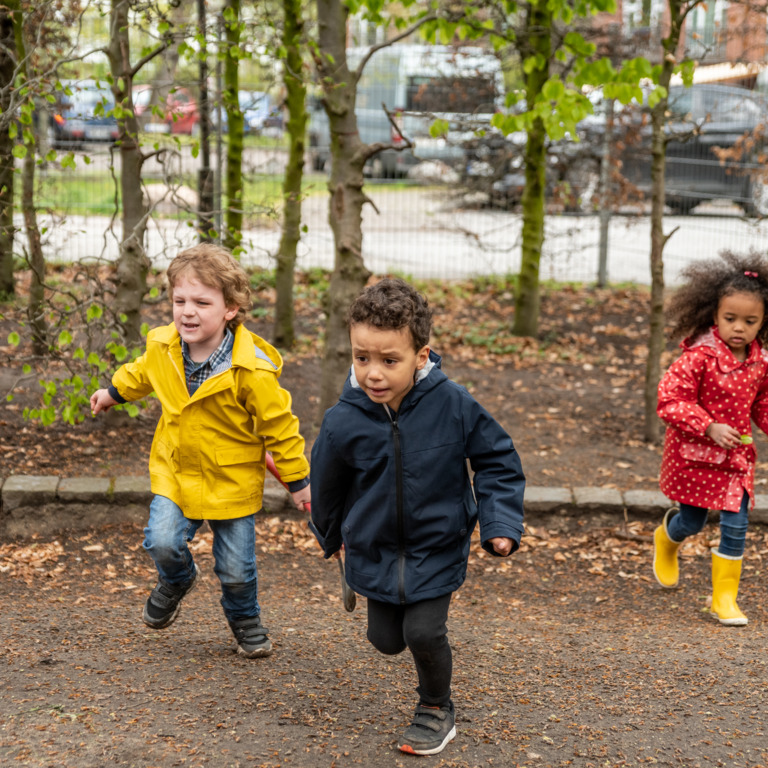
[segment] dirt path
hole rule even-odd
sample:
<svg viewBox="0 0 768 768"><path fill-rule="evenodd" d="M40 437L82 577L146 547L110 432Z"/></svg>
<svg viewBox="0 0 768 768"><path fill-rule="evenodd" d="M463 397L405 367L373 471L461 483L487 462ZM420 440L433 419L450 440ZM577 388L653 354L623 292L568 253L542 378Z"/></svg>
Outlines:
<svg viewBox="0 0 768 768"><path fill-rule="evenodd" d="M219 602L207 534L195 546L206 581L188 599L176 624L165 632L151 632L140 622L140 609L153 576L136 527L117 527L85 534L0 545L0 765L61 768L122 767L310 768L359 765L373 768L422 764L468 768L492 766L721 766L751 768L768 765L767 627L763 560L768 552L768 532L750 530L740 602L751 621L747 628L723 628L702 612L709 587L707 531L683 547L683 589L665 593L650 579L650 523L637 522L622 530L599 529L587 520L551 520L532 527L520 552L508 560L492 559L474 548L467 583L456 595L450 619L458 737L439 757L418 759L399 754L394 743L414 704L413 673L408 655L388 659L375 653L365 640L365 600L352 615L341 608L336 567L323 560L299 522L271 520L260 524L260 599L277 651L268 659L249 661L235 656Z"/></svg>

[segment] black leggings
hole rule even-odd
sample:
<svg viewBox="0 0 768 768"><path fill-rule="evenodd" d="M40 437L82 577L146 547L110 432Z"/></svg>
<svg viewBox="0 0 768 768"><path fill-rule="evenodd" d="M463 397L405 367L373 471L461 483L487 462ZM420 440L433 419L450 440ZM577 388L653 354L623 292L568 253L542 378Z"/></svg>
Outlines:
<svg viewBox="0 0 768 768"><path fill-rule="evenodd" d="M388 655L398 654L408 647L413 656L418 675L419 684L417 690L422 705L444 707L451 706L452 653L447 637L446 621L451 597L450 593L440 597L407 605L393 605L368 598L368 639L377 650Z"/></svg>

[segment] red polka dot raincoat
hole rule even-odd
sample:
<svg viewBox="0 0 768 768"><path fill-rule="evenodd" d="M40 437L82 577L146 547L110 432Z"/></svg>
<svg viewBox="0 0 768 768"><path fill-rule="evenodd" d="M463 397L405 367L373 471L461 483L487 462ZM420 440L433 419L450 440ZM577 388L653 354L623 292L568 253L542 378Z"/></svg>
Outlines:
<svg viewBox="0 0 768 768"><path fill-rule="evenodd" d="M744 491L749 492L751 509L754 505L754 473L756 453L752 443L728 450L719 446L704 433L711 422L730 424L743 435L751 435L750 416L761 430L768 431L768 354L756 340L751 343L746 360L737 360L714 326L710 331L692 340L687 338L681 345L683 353L663 377L659 385L657 413L667 426L659 486L668 498L682 503L715 510L739 511Z"/></svg>

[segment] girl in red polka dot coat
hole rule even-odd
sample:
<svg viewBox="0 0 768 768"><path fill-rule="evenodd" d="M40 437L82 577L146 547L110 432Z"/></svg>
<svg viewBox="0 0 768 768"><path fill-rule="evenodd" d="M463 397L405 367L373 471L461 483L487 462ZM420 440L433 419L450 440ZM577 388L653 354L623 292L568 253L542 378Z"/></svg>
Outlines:
<svg viewBox="0 0 768 768"><path fill-rule="evenodd" d="M658 387L658 415L667 425L659 486L667 497L679 503L679 509L670 509L654 534L654 573L661 586L671 588L678 586L678 548L684 539L701 531L706 523L709 509L720 511L720 544L712 550L712 593L711 614L722 624L740 626L749 621L736 604L749 514L754 504L754 474L756 454L752 441L751 418L763 432L768 432L768 351L762 348L768 339L768 260L755 253L745 256L724 253L720 259L697 262L682 272L686 282L676 291L668 310L674 338L685 337L681 345L683 353L664 375Z"/></svg>

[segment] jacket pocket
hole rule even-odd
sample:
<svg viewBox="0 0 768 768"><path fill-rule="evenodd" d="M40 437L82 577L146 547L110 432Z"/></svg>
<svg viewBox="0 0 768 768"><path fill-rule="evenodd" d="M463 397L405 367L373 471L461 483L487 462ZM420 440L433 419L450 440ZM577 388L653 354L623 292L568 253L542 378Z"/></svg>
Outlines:
<svg viewBox="0 0 768 768"><path fill-rule="evenodd" d="M726 449L716 445L705 445L694 443L682 443L679 448L679 452L682 458L691 463L704 464L722 464L726 461L727 453Z"/></svg>
<svg viewBox="0 0 768 768"><path fill-rule="evenodd" d="M217 449L215 454L217 466L229 466L243 464L257 463L261 461L264 455L263 449L258 446L244 446L240 447L223 449Z"/></svg>

